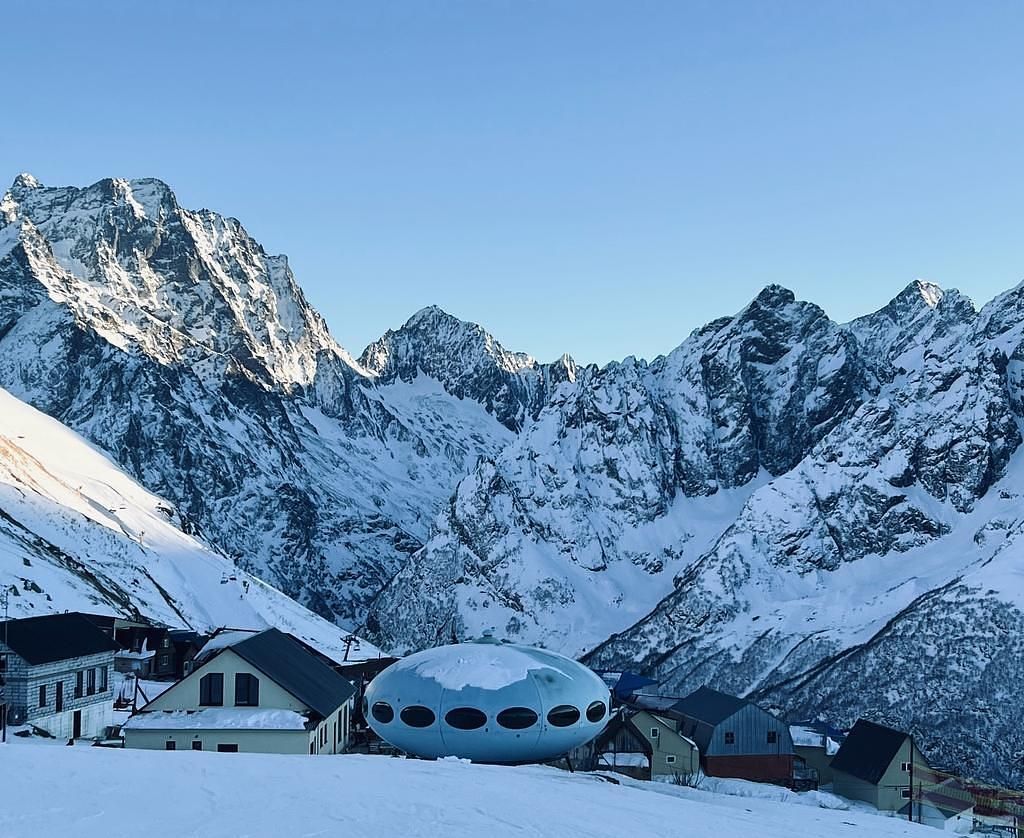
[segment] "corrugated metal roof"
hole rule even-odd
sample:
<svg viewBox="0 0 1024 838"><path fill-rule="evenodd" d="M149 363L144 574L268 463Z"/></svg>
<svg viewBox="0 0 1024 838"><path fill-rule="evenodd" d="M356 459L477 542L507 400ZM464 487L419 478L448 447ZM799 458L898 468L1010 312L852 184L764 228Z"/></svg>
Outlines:
<svg viewBox="0 0 1024 838"><path fill-rule="evenodd" d="M5 624L0 621L0 641L4 638L6 629L7 642L11 650L31 664L36 665L120 649L119 645L82 614L74 612L10 620Z"/></svg>
<svg viewBox="0 0 1024 838"><path fill-rule="evenodd" d="M229 648L322 716L326 718L356 692L353 684L319 659L308 652L303 645L290 636L276 629L271 628L233 644Z"/></svg>

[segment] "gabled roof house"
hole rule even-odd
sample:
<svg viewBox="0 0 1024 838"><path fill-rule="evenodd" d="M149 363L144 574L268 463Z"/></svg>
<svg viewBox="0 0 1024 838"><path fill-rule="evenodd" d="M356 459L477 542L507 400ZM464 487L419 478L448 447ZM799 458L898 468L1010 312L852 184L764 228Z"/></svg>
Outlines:
<svg viewBox="0 0 1024 838"><path fill-rule="evenodd" d="M709 776L733 777L761 781L789 783L793 776L795 754L789 728L785 723L751 701L714 690L705 686L677 701L660 714L679 720L678 732L696 743L700 751L703 770Z"/></svg>
<svg viewBox="0 0 1024 838"><path fill-rule="evenodd" d="M899 811L911 798L911 782L932 778L930 769L924 757L914 744L909 733L860 718L850 731L831 763L834 793L852 799L865 801L884 811ZM916 772L917 778L911 776Z"/></svg>
<svg viewBox="0 0 1024 838"><path fill-rule="evenodd" d="M296 638L272 628L258 633L241 635L209 655L190 674L144 707L124 724L126 747L173 750L178 749L318 754L343 752L347 743L354 686Z"/></svg>
<svg viewBox="0 0 1024 838"><path fill-rule="evenodd" d="M585 770L608 770L643 780L696 774L700 767L700 755L696 743L679 733L676 721L646 710L634 710L622 707L618 710L605 729L595 739L575 751L570 758Z"/></svg>

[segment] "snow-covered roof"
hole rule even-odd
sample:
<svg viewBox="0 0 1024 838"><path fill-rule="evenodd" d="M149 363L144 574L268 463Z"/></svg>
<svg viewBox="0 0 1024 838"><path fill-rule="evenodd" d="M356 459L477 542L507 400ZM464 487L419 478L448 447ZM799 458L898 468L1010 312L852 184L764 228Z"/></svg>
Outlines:
<svg viewBox="0 0 1024 838"><path fill-rule="evenodd" d="M217 707L194 711L184 710L142 712L133 716L126 721L122 728L131 730L250 729L275 730L305 730L309 719L294 710L267 708L235 708Z"/></svg>
<svg viewBox="0 0 1024 838"><path fill-rule="evenodd" d="M241 629L220 629L209 638L196 655L196 661L205 660L215 652L253 636L256 632L255 630Z"/></svg>
<svg viewBox="0 0 1024 838"><path fill-rule="evenodd" d="M144 660L153 658L155 654L155 650L138 651L120 650L114 653L115 658L138 660Z"/></svg>
<svg viewBox="0 0 1024 838"><path fill-rule="evenodd" d="M605 752L600 755L600 764L621 767L650 767L649 757L643 753L629 752L621 753Z"/></svg>
<svg viewBox="0 0 1024 838"><path fill-rule="evenodd" d="M447 690L461 690L468 687L486 690L499 690L528 678L531 672L554 670L566 672L571 676L580 669L580 665L569 659L546 651L524 646L495 642L477 641L426 650L394 664L391 670L396 673L408 670L423 678L431 679Z"/></svg>
<svg viewBox="0 0 1024 838"><path fill-rule="evenodd" d="M840 743L822 732L803 725L791 725L790 731L794 746L809 747L821 747L825 749L827 755L832 756L838 752Z"/></svg>

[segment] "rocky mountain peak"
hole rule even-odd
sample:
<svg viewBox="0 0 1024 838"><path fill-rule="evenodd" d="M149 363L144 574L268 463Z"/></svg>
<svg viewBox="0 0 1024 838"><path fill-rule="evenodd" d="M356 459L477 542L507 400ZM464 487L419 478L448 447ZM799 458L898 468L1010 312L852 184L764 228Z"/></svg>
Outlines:
<svg viewBox="0 0 1024 838"><path fill-rule="evenodd" d="M765 308L779 308L792 303L796 300L793 292L783 286L776 284L769 284L762 289L754 300L752 304Z"/></svg>
<svg viewBox="0 0 1024 838"><path fill-rule="evenodd" d="M977 316L970 300L955 290L945 291L933 283L918 279L910 283L885 306L877 311L856 319L843 327L855 338L866 365L882 380L889 380L903 364L899 359L907 352L922 351L928 347L937 347L939 341L954 340L967 329Z"/></svg>
<svg viewBox="0 0 1024 838"><path fill-rule="evenodd" d="M23 172L17 175L12 183L11 190L16 192L25 190L41 188L42 185L31 173Z"/></svg>
<svg viewBox="0 0 1024 838"><path fill-rule="evenodd" d="M941 300L944 294L943 289L936 284L919 278L910 284L905 291L918 294L925 303L931 308L935 308Z"/></svg>
<svg viewBox="0 0 1024 838"><path fill-rule="evenodd" d="M539 410L550 386L575 378L576 370L571 358L548 365L541 364L527 353L509 351L492 335L477 324L459 319L433 304L418 311L400 329L388 331L364 350L359 360L360 366L384 385L399 381L410 383L421 374L435 379L452 395L480 402L508 428L518 431L527 418Z"/></svg>
<svg viewBox="0 0 1024 838"><path fill-rule="evenodd" d="M193 212L180 207L170 187L158 179L109 178L80 189L17 185L4 198L3 217L9 225L20 220L19 232L32 268L24 282L44 285L48 294L72 310L77 321L91 324L117 346L130 346L164 364L201 364L222 370L237 369L270 387L306 386L312 382L323 359L335 359L354 376L362 375L349 355L334 341L320 315L308 305L284 258L268 256L237 221L207 210Z"/></svg>

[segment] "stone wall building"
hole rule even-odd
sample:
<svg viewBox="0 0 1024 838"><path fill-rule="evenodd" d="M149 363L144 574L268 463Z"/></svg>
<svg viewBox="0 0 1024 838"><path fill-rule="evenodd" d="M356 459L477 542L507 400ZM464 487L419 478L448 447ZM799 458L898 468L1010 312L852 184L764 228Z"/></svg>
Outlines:
<svg viewBox="0 0 1024 838"><path fill-rule="evenodd" d="M11 620L0 624L0 658L10 726L32 725L59 739L97 738L112 724L112 705L111 676L117 644L82 615L77 613L65 613Z"/></svg>

